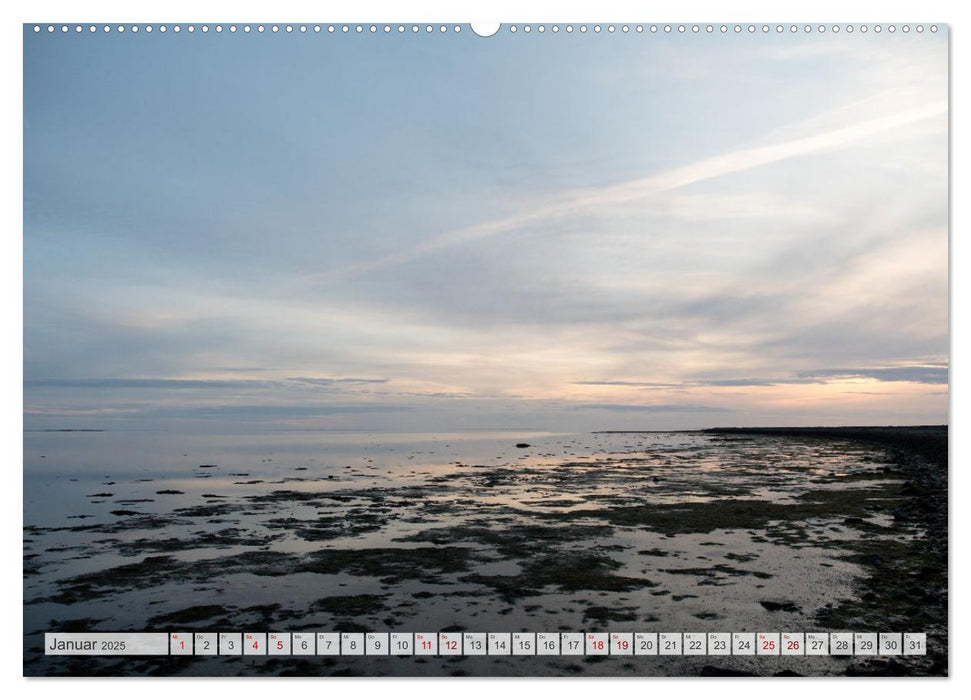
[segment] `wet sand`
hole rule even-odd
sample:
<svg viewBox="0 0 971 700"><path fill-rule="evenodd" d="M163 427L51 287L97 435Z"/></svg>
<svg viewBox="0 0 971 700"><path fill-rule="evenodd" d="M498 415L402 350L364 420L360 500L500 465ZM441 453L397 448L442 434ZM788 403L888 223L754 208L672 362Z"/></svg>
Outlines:
<svg viewBox="0 0 971 700"><path fill-rule="evenodd" d="M446 435L429 443L391 450L363 444L354 459L280 455L239 463L200 461L176 476L104 473L96 478L53 473L25 489L25 675L655 675L788 674L947 675L947 428L913 429L743 430L676 433L610 433L542 435L496 441L487 459ZM899 659L695 657L498 657L69 659L42 656L43 631L126 631L927 631L930 654Z"/></svg>

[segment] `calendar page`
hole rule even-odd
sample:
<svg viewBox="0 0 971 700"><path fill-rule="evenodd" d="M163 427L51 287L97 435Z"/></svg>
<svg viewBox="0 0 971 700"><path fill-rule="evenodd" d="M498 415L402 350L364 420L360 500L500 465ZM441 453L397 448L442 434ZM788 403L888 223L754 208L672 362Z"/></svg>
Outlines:
<svg viewBox="0 0 971 700"><path fill-rule="evenodd" d="M948 676L949 169L949 28L945 23L736 23L566 22L499 23L89 22L23 24L23 673L27 676Z"/></svg>

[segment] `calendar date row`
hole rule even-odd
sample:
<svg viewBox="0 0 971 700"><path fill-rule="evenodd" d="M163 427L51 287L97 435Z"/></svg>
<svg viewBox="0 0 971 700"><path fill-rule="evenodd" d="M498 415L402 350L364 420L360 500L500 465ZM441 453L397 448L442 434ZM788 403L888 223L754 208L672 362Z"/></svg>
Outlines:
<svg viewBox="0 0 971 700"><path fill-rule="evenodd" d="M180 656L560 656L865 656L926 655L927 638L925 633L807 632L461 632L196 632L174 633L47 633L44 638L46 655Z"/></svg>

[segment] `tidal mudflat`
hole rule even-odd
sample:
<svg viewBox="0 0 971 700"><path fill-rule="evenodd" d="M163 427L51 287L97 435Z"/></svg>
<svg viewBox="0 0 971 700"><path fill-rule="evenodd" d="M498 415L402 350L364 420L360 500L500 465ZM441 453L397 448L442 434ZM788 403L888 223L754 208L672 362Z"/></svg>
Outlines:
<svg viewBox="0 0 971 700"><path fill-rule="evenodd" d="M743 431L569 434L533 433L410 435L330 433L201 437L100 434L25 434L24 672L28 675L762 675L947 675L947 428L872 431ZM604 657L176 658L45 658L41 646L44 631L117 631L903 631L928 632L929 656L899 658Z"/></svg>

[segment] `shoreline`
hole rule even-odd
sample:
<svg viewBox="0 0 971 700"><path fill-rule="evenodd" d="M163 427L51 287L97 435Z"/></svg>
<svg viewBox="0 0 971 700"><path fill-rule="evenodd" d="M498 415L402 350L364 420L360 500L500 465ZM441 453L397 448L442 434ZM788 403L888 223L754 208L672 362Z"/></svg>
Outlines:
<svg viewBox="0 0 971 700"><path fill-rule="evenodd" d="M831 439L844 439L887 448L893 461L906 479L897 494L903 501L892 513L894 521L923 528L926 534L921 542L902 546L891 554L876 543L861 547L857 559L869 572L861 587L858 600L846 601L832 608L817 611L817 620L831 628L847 625L877 609L892 617L905 608L912 614L918 610L926 622L929 644L930 675L948 675L949 565L948 514L949 429L947 425L932 426L816 427L786 428L712 428L700 432L724 436L764 436ZM849 675L908 675L896 660L864 660L850 668Z"/></svg>
<svg viewBox="0 0 971 700"><path fill-rule="evenodd" d="M948 444L949 430L948 425L919 425L917 426L849 426L827 427L718 427L699 430L697 432L720 435L757 435L787 437L815 437L829 439L846 439L863 442L914 452L946 469L948 461Z"/></svg>

